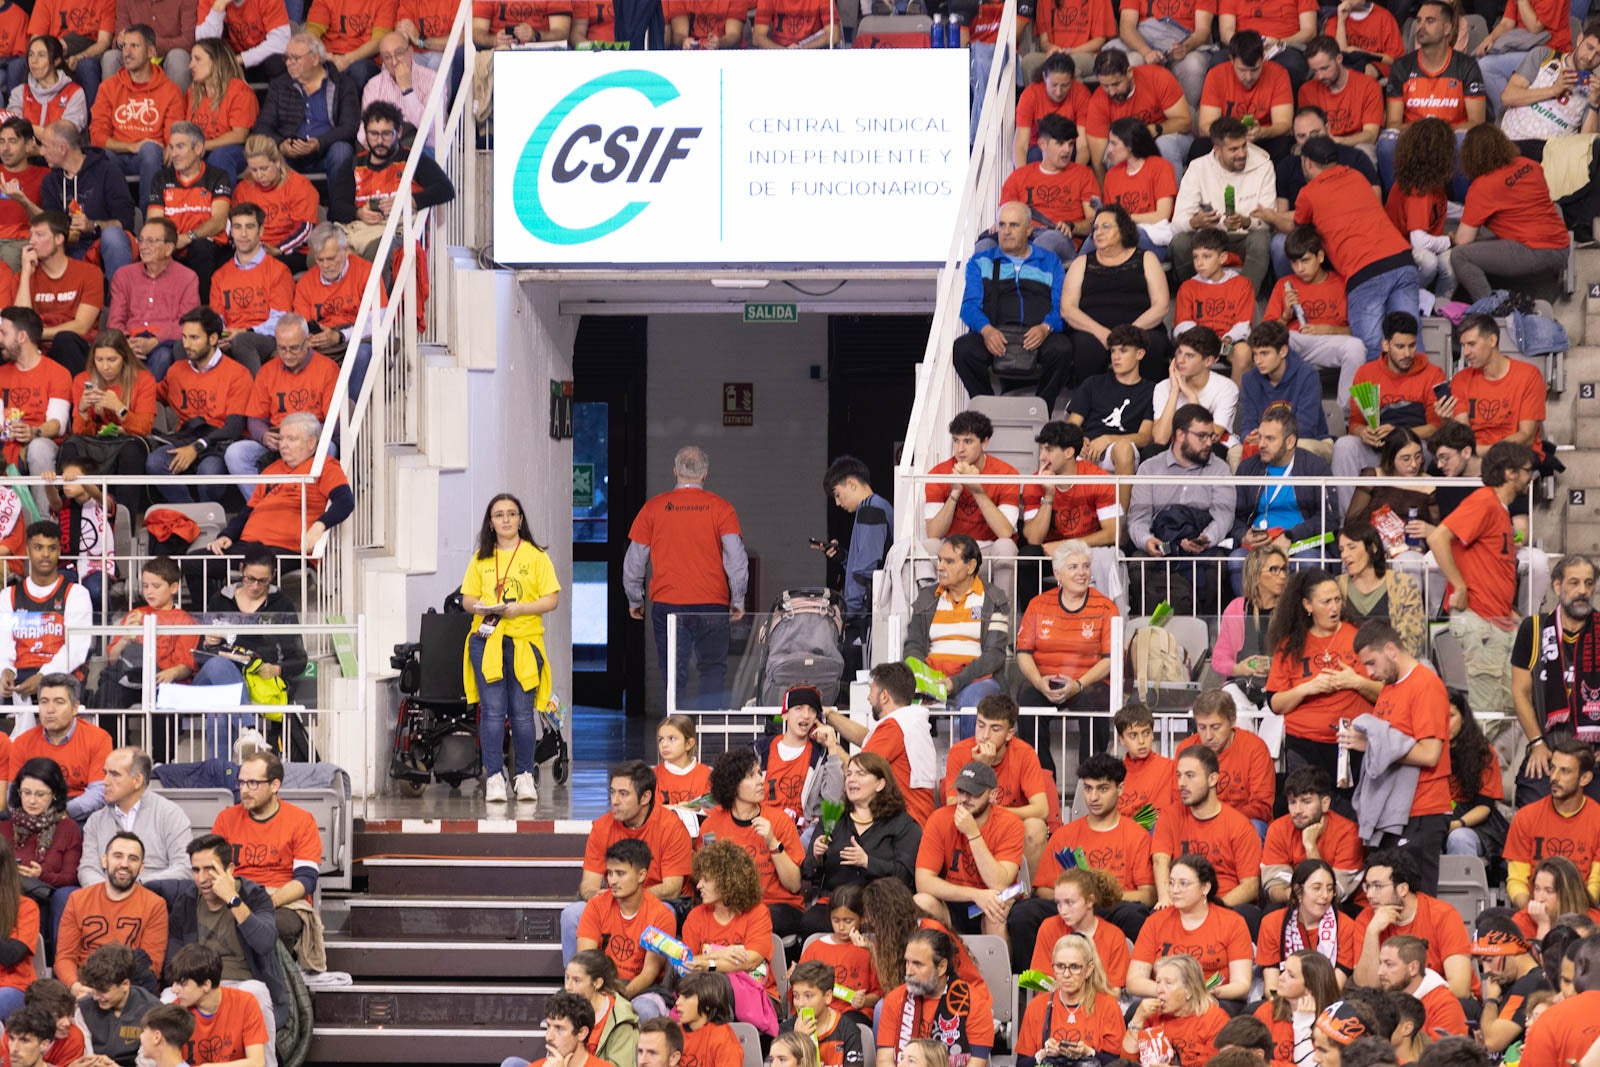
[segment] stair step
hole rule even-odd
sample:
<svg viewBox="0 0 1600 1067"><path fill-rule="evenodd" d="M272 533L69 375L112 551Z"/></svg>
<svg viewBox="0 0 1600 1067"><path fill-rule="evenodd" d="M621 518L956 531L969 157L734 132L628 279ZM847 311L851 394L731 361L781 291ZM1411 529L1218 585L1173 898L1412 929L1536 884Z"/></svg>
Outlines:
<svg viewBox="0 0 1600 1067"><path fill-rule="evenodd" d="M425 959L430 978L498 978L558 980L564 971L560 940L535 942L475 941L452 937L408 936L404 939L370 940L338 936L325 940L330 970L340 970L363 978L415 978Z"/></svg>
<svg viewBox="0 0 1600 1067"><path fill-rule="evenodd" d="M512 1054L536 1061L544 1056L543 1029L463 1026L458 1023L449 1027L315 1026L307 1062L321 1063L495 1063Z"/></svg>
<svg viewBox="0 0 1600 1067"><path fill-rule="evenodd" d="M408 897L441 897L492 887L502 896L574 898L582 875L581 861L574 859L430 857L424 859L377 858L360 861L366 870L369 892L380 895Z"/></svg>
<svg viewBox="0 0 1600 1067"><path fill-rule="evenodd" d="M331 1026L437 1027L456 1026L465 1018L482 1027L542 1027L547 999L563 988L558 984L495 985L478 983L438 984L398 984L358 982L350 986L314 990L316 1023Z"/></svg>
<svg viewBox="0 0 1600 1067"><path fill-rule="evenodd" d="M441 827L460 825L464 828L458 832L410 832L396 827L396 820L372 820L354 833L355 856L359 859L370 856L376 859L413 856L430 857L461 856L485 858L500 857L577 859L583 855L587 839L585 831L550 832L543 823L536 832L488 829L480 820L443 821ZM407 825L410 820L398 820L400 825Z"/></svg>
<svg viewBox="0 0 1600 1067"><path fill-rule="evenodd" d="M351 899L350 914L344 928L351 940L366 939L379 940L415 936L440 936L472 941L484 940L526 942L559 940L559 915L568 902L560 900L534 901L493 898L465 898L433 900L420 898L394 898L386 899Z"/></svg>

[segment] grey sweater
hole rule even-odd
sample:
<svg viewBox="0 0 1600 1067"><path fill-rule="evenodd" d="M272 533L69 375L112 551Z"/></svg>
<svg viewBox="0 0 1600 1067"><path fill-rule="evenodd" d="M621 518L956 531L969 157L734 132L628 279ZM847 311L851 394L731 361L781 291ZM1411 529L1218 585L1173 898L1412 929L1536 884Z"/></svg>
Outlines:
<svg viewBox="0 0 1600 1067"><path fill-rule="evenodd" d="M193 837L191 823L185 812L173 802L154 790L146 789L135 816L133 832L143 841L145 856L140 881L145 883L165 879L188 879L192 877L186 848ZM88 886L105 880L101 859L110 841L120 828L110 805L97 810L90 816L84 828L83 852L78 871L81 886Z"/></svg>
<svg viewBox="0 0 1600 1067"><path fill-rule="evenodd" d="M1398 834L1406 827L1421 769L1401 762L1417 741L1381 718L1371 713L1358 716L1351 725L1367 736L1368 746L1363 761L1361 777L1355 788L1353 802L1358 818L1359 835L1370 848L1376 846L1383 833Z"/></svg>

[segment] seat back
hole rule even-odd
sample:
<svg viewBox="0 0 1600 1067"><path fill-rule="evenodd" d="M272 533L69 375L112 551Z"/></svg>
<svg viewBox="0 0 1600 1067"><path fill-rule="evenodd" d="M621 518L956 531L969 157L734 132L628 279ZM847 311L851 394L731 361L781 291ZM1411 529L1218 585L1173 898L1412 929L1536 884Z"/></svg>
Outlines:
<svg viewBox="0 0 1600 1067"><path fill-rule="evenodd" d="M162 786L157 778L152 777L150 787L178 806L189 820L193 837L197 838L210 833L216 815L236 802L232 792L225 788L167 788Z"/></svg>
<svg viewBox="0 0 1600 1067"><path fill-rule="evenodd" d="M1478 916L1484 909L1493 905L1494 897L1488 886L1486 868L1483 858L1476 856L1442 855L1440 859L1440 866L1438 899L1455 907L1469 927L1476 922Z"/></svg>
<svg viewBox="0 0 1600 1067"><path fill-rule="evenodd" d="M991 994L997 1033L1010 1028L1016 1017L1017 988L1012 978L1009 948L1004 938L993 935L969 935L962 938Z"/></svg>
<svg viewBox="0 0 1600 1067"><path fill-rule="evenodd" d="M196 548L203 547L218 535L227 524L229 518L221 504L213 502L171 503L163 502L151 506L145 513L146 520L151 513L165 509L179 512L195 522L200 531L192 544Z"/></svg>
<svg viewBox="0 0 1600 1067"><path fill-rule="evenodd" d="M742 1067L763 1067L760 1034L752 1024L735 1021L729 1024L739 1041L743 1052L743 1060Z"/></svg>
<svg viewBox="0 0 1600 1067"><path fill-rule="evenodd" d="M862 17L856 29L853 44L853 48L925 48L930 46L932 19L926 15L872 15Z"/></svg>
<svg viewBox="0 0 1600 1067"><path fill-rule="evenodd" d="M1457 637L1446 628L1441 627L1434 630L1432 641L1434 658L1440 676L1448 687L1466 690L1469 686L1463 651Z"/></svg>
<svg viewBox="0 0 1600 1067"><path fill-rule="evenodd" d="M322 843L322 852L319 871L323 874L334 874L346 871L344 858L349 838L350 811L341 793L330 789L306 788L282 788L279 793L280 801L295 804L310 813L315 821Z"/></svg>
<svg viewBox="0 0 1600 1067"><path fill-rule="evenodd" d="M780 1004L787 1005L789 994L789 968L784 943L778 935L774 934L772 938L773 947L768 963L769 969L773 976L776 990Z"/></svg>

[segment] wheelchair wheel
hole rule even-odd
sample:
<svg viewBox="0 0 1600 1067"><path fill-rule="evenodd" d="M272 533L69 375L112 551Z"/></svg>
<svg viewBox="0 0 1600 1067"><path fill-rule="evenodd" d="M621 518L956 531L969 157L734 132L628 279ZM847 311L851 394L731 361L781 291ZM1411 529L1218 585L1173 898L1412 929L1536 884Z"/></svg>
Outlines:
<svg viewBox="0 0 1600 1067"><path fill-rule="evenodd" d="M427 788L428 783L406 779L398 779L396 783L400 796L413 799L421 797Z"/></svg>

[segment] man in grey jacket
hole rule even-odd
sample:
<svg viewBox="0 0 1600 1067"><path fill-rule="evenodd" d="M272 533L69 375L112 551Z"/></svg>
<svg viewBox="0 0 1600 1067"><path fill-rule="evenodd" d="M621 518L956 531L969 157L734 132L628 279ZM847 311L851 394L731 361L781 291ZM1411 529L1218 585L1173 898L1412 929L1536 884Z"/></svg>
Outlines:
<svg viewBox="0 0 1600 1067"><path fill-rule="evenodd" d="M105 806L92 813L84 828L84 849L78 872L80 886L87 886L106 880L100 861L112 837L119 831L136 833L146 848L141 883L165 879L188 879L191 875L187 848L193 836L190 820L182 809L162 795L149 789L153 767L150 757L136 747L115 748L107 757L104 766Z"/></svg>
<svg viewBox="0 0 1600 1067"><path fill-rule="evenodd" d="M1003 588L986 586L978 576L983 558L979 543L968 534L948 534L940 544L936 561L937 585L922 590L914 603L903 648L903 656L928 661L928 666L945 676L949 705L963 709L974 708L984 697L1002 692L998 675L1004 667L1011 638L1010 605ZM958 720L957 739L973 736L974 720L967 715Z"/></svg>

